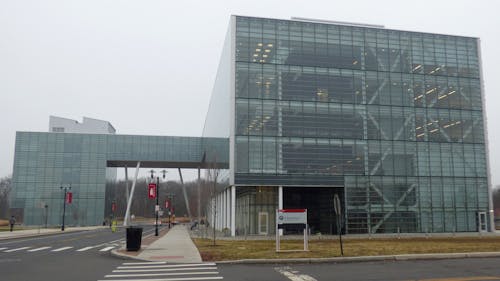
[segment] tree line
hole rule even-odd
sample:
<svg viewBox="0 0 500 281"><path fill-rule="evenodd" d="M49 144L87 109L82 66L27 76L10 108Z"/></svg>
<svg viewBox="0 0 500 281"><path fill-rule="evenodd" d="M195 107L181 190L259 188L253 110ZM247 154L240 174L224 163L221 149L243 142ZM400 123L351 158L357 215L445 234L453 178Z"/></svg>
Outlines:
<svg viewBox="0 0 500 281"><path fill-rule="evenodd" d="M110 219L111 215L122 219L125 215L127 204L126 197L126 180L106 183L105 200L105 217ZM177 217L188 216L188 213L183 193L181 182L170 181L164 182L160 181L160 185L158 190L159 198L159 204L162 210L165 210L165 203L167 199L170 199L172 211ZM148 185L150 182L149 178L142 178L137 180L131 207L130 214L138 217L153 218L155 214L156 199L152 199L148 197ZM205 188L210 184L201 178L198 186L198 181L186 182L184 184L189 202L190 210L193 217L197 217L198 213L198 201L201 206L200 212L203 218L205 212L204 208L208 203L212 194L210 189ZM129 180L128 187L130 192L132 185L132 180ZM169 216L166 210L164 211L164 218ZM112 210L113 202L115 205L115 211Z"/></svg>

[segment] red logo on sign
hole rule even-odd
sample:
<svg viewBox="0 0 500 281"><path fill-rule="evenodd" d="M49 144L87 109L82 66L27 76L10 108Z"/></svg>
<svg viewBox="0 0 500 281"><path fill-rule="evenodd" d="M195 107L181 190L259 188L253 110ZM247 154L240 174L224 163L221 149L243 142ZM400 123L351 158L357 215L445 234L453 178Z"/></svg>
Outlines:
<svg viewBox="0 0 500 281"><path fill-rule="evenodd" d="M66 195L66 202L67 204L71 204L72 202L72 192L67 192Z"/></svg>
<svg viewBox="0 0 500 281"><path fill-rule="evenodd" d="M156 184L154 183L150 183L148 186L148 196L151 200L152 199L156 198Z"/></svg>

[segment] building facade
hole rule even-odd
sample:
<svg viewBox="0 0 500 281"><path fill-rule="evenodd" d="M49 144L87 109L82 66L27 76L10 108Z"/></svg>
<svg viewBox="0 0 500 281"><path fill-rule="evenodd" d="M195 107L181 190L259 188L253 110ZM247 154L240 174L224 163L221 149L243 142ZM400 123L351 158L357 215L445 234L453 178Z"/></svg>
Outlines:
<svg viewBox="0 0 500 281"><path fill-rule="evenodd" d="M274 233L275 210L279 208L307 208L309 225L313 233L337 233L332 196L337 193L342 199L344 215L342 231L348 233L447 232L487 230L491 226L492 210L489 191L487 151L481 75L479 39L466 37L393 30L382 27L309 20L305 19L283 20L232 16L227 34L204 133L210 136L230 137L230 187L218 197L219 214L230 213L216 218L219 229L229 228L236 235ZM215 130L218 118L210 117L222 114L229 123L223 130Z"/></svg>
<svg viewBox="0 0 500 281"><path fill-rule="evenodd" d="M101 224L105 218L105 207L111 210L111 205L105 206L105 195L106 184L113 180L117 168L206 168L202 159L211 153L223 164L227 165L227 139L188 137L152 136L129 135L38 132L17 132L13 178L13 188L10 194L10 211L20 223L27 225L58 225L62 223L64 191L60 187L71 187L74 201L66 206L66 224L84 226ZM116 214L122 218L125 214Z"/></svg>
<svg viewBox="0 0 500 281"><path fill-rule="evenodd" d="M227 33L206 119L202 138L191 138L92 134L55 133L51 124L51 133L17 132L14 164L12 210L22 213L26 224L37 224L41 202L54 206L54 223L62 205L60 184L73 184L75 201L83 202L74 215L74 224L100 224L104 215L105 168L110 167L144 167L167 168L205 168L210 179L214 179L214 170L222 170L217 180L220 191L206 210L206 219L218 229L237 235L267 235L275 233L276 209L308 209L308 225L312 233L381 233L412 232L416 233L492 231L494 225L488 169L488 155L480 58L480 42L478 38L392 30L377 26L299 19L285 20L232 16ZM336 193L342 199L342 228L337 230L332 200Z"/></svg>

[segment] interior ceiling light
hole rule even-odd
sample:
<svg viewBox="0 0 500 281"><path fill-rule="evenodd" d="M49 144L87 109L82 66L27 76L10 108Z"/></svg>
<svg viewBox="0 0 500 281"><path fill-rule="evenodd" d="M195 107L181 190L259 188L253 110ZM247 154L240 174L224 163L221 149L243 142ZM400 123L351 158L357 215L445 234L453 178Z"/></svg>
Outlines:
<svg viewBox="0 0 500 281"><path fill-rule="evenodd" d="M261 55L265 58L267 58L269 56L265 54Z"/></svg>
<svg viewBox="0 0 500 281"><path fill-rule="evenodd" d="M433 74L434 73L440 69L440 67L437 67L437 68L430 72L429 74Z"/></svg>
<svg viewBox="0 0 500 281"><path fill-rule="evenodd" d="M270 47L273 47L273 44L270 43L266 46Z"/></svg>
<svg viewBox="0 0 500 281"><path fill-rule="evenodd" d="M436 129L430 130L429 132L433 133L437 131L438 131L437 127Z"/></svg>
<svg viewBox="0 0 500 281"><path fill-rule="evenodd" d="M262 50L260 48L256 48L256 52L260 52Z"/></svg>
<svg viewBox="0 0 500 281"><path fill-rule="evenodd" d="M260 47L264 45L261 43L256 44Z"/></svg>
<svg viewBox="0 0 500 281"><path fill-rule="evenodd" d="M272 51L269 49L265 49L265 53L266 52L268 53Z"/></svg>
<svg viewBox="0 0 500 281"><path fill-rule="evenodd" d="M255 57L256 57L260 56L257 54L252 55Z"/></svg>
<svg viewBox="0 0 500 281"><path fill-rule="evenodd" d="M354 65L357 65L358 63L358 61L356 60L355 61L354 60L352 64Z"/></svg>
<svg viewBox="0 0 500 281"><path fill-rule="evenodd" d="M419 137L420 137L425 135L426 134L422 133L418 135L416 136Z"/></svg>
<svg viewBox="0 0 500 281"><path fill-rule="evenodd" d="M436 89L436 87L435 87L431 89L426 92L426 94L429 94L435 91Z"/></svg>
<svg viewBox="0 0 500 281"><path fill-rule="evenodd" d="M418 69L422 67L422 65L420 64L416 66L412 71L416 71Z"/></svg>

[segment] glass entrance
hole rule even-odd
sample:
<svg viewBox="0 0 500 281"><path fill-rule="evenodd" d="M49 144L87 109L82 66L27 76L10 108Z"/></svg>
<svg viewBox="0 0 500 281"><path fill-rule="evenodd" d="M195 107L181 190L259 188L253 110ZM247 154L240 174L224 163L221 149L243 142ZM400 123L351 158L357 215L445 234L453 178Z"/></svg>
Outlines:
<svg viewBox="0 0 500 281"><path fill-rule="evenodd" d="M481 232L487 232L487 219L486 212L478 212L478 231Z"/></svg>
<svg viewBox="0 0 500 281"><path fill-rule="evenodd" d="M268 212L259 212L258 221L258 234L265 235L269 234L268 233L268 227L269 223Z"/></svg>

